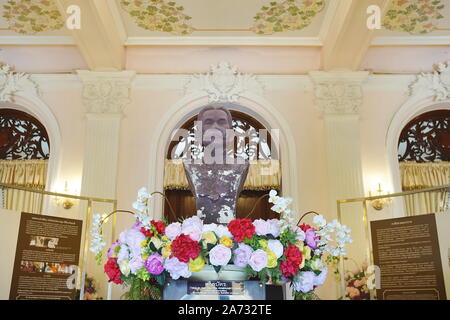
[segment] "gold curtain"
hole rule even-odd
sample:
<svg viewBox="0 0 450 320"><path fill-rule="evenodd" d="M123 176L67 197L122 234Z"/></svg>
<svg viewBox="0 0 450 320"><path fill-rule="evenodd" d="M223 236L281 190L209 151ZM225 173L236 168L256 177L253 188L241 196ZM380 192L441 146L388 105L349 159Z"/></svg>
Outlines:
<svg viewBox="0 0 450 320"><path fill-rule="evenodd" d="M450 184L450 162L419 163L413 162L400 162L400 168L402 180L402 187L404 191L435 187ZM445 211L448 203L448 192L428 192L411 195L405 197L407 213L410 216L428 213L435 213Z"/></svg>
<svg viewBox="0 0 450 320"><path fill-rule="evenodd" d="M43 191L45 188L48 164L48 160L0 160L0 183L10 184L24 187L35 188ZM41 213L43 200L43 195L35 193L10 189L4 189L4 208L12 210L23 211L33 213Z"/></svg>
<svg viewBox="0 0 450 320"><path fill-rule="evenodd" d="M280 189L281 183L281 175L280 164L278 160L255 160L250 162L249 170L243 189L246 190L261 190ZM164 184L164 190L189 190L188 184L181 159L172 160L166 159L165 161Z"/></svg>

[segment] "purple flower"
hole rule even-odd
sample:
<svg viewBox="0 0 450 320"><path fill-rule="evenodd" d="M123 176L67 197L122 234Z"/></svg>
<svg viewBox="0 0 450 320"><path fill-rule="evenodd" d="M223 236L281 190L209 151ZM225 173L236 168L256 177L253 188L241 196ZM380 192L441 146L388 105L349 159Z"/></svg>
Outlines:
<svg viewBox="0 0 450 320"><path fill-rule="evenodd" d="M246 267L251 256L253 252L253 249L249 246L248 245L243 243L239 243L239 247L234 250L234 258L233 262L236 266L241 267Z"/></svg>
<svg viewBox="0 0 450 320"><path fill-rule="evenodd" d="M292 284L295 291L297 291L305 293L312 291L314 288L314 281L316 276L315 276L314 272L310 271L304 271L296 275Z"/></svg>
<svg viewBox="0 0 450 320"><path fill-rule="evenodd" d="M140 231L140 230L143 225L140 221L137 221L134 225L133 223L132 229L134 229Z"/></svg>
<svg viewBox="0 0 450 320"><path fill-rule="evenodd" d="M165 230L165 235L171 240L175 239L177 236L181 234L181 223L177 222L176 222L168 225Z"/></svg>
<svg viewBox="0 0 450 320"><path fill-rule="evenodd" d="M142 253L141 243L146 239L145 235L135 229L131 228L124 231L119 235L119 239L121 243L128 245L129 248L131 252L131 256L134 257L140 257Z"/></svg>
<svg viewBox="0 0 450 320"><path fill-rule="evenodd" d="M231 258L231 250L227 247L225 245L219 244L210 250L209 255L209 259L211 264L215 266L222 266L227 265Z"/></svg>
<svg viewBox="0 0 450 320"><path fill-rule="evenodd" d="M189 278L192 274L188 267L188 264L180 261L175 257L171 258L169 258L165 260L164 266L167 271L169 272L172 279L176 280L180 278L180 276L185 278Z"/></svg>
<svg viewBox="0 0 450 320"><path fill-rule="evenodd" d="M316 232L314 228L309 228L305 233L306 242L308 246L312 249L317 249L317 245L316 240L319 238L316 236Z"/></svg>
<svg viewBox="0 0 450 320"><path fill-rule="evenodd" d="M115 252L115 248L121 245L120 244L117 240L116 242L114 242L108 250L107 255L108 258L113 258L117 257L117 253Z"/></svg>
<svg viewBox="0 0 450 320"><path fill-rule="evenodd" d="M251 256L249 260L249 265L251 266L253 270L258 272L260 271L267 266L268 262L268 257L266 252L260 249L254 251Z"/></svg>
<svg viewBox="0 0 450 320"><path fill-rule="evenodd" d="M324 267L319 275L316 275L314 279L314 286L322 286L324 283L326 279L327 275L327 267Z"/></svg>
<svg viewBox="0 0 450 320"><path fill-rule="evenodd" d="M138 270L144 267L144 260L139 256L140 257L135 257L130 260L129 262L129 266L132 274L136 274Z"/></svg>
<svg viewBox="0 0 450 320"><path fill-rule="evenodd" d="M164 270L163 262L163 258L161 255L157 254L151 254L145 262L145 267L150 274L157 275L161 274Z"/></svg>

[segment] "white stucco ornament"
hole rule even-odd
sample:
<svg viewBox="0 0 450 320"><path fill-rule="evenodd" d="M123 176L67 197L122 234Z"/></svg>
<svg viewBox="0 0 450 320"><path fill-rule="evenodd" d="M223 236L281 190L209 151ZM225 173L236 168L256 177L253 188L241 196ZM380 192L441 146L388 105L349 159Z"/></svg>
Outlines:
<svg viewBox="0 0 450 320"><path fill-rule="evenodd" d="M449 62L437 64L434 72L430 73L422 73L416 77L415 81L410 85L410 95L412 96L417 94L428 93L433 96L434 100L437 101L446 100L444 99L450 98L450 67Z"/></svg>
<svg viewBox="0 0 450 320"><path fill-rule="evenodd" d="M20 73L12 71L11 66L7 64L3 64L0 68L0 102L14 102L14 94L19 91L27 91L36 95L39 93L38 86L34 81L30 79L30 75L25 73Z"/></svg>
<svg viewBox="0 0 450 320"><path fill-rule="evenodd" d="M245 92L250 92L262 95L264 88L263 84L259 81L255 75L251 74L245 74L239 73L237 67L233 66L226 62L220 62L216 65L212 65L209 72L205 74L198 74L192 75L185 87L185 94L189 94L202 92L207 94L210 102L236 102L241 95Z"/></svg>

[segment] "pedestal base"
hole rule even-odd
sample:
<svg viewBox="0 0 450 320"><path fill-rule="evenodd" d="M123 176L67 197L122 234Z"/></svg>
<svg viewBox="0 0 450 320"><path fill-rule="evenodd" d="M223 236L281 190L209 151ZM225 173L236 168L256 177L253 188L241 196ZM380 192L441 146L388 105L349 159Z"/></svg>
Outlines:
<svg viewBox="0 0 450 320"><path fill-rule="evenodd" d="M163 297L164 300L266 300L266 291L265 284L258 281L247 281L213 280L171 280L167 282L164 288Z"/></svg>

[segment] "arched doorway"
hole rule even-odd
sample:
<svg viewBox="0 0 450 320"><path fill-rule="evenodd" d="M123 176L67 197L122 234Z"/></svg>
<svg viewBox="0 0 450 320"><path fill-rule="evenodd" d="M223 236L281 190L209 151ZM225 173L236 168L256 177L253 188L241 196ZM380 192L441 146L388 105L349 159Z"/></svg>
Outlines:
<svg viewBox="0 0 450 320"><path fill-rule="evenodd" d="M423 113L417 116L405 125L400 135L398 142L398 158L401 176L401 182L403 191L427 188L450 184L450 109L441 109ZM406 197L406 211L407 215L412 215L441 212L447 210L449 201L447 192L432 192L428 193L422 193Z"/></svg>
<svg viewBox="0 0 450 320"><path fill-rule="evenodd" d="M50 143L47 131L43 124L39 120L27 113L19 110L7 108L0 108L0 182L2 183L44 190L46 185L48 166L48 161L50 154ZM7 189L2 192L2 206L7 209L25 211L35 213L41 213L43 203L43 199L42 195L16 190Z"/></svg>
<svg viewBox="0 0 450 320"><path fill-rule="evenodd" d="M246 217L253 219L269 219L274 218L278 215L270 210L271 205L265 199L257 200L272 189L281 192L281 173L278 148L272 142L270 133L262 123L247 113L231 109L234 131L244 136L235 139L235 153L250 161L250 167L249 174L237 204L237 217L241 218ZM173 141L169 144L166 154L166 162L164 176L164 187L165 193L178 219L185 218L196 214L195 200L185 180L184 171L181 162L189 149L193 158L200 157L202 152L194 142L196 128L194 122L198 116L193 116L182 124L179 128L189 131L188 137ZM167 203L164 207L164 216L170 220L174 220ZM263 179L253 179L258 174L258 170L264 170L265 168L268 172Z"/></svg>

